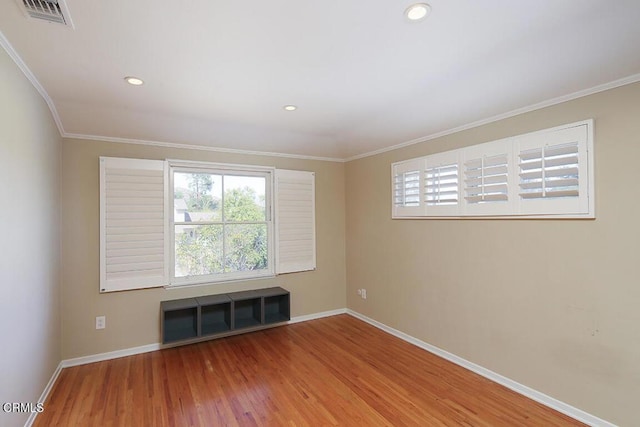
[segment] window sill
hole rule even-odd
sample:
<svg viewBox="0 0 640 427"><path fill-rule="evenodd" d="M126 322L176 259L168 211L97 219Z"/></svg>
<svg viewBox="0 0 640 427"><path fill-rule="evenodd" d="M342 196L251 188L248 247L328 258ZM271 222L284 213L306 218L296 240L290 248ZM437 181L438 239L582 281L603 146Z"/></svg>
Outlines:
<svg viewBox="0 0 640 427"><path fill-rule="evenodd" d="M209 278L205 279L171 283L164 288L168 290L173 289L181 289L187 287L192 287L214 285L225 284L258 280L271 279L276 278L275 274L271 272L267 272L267 273L259 275L243 276L239 276L223 278L217 280L213 280Z"/></svg>

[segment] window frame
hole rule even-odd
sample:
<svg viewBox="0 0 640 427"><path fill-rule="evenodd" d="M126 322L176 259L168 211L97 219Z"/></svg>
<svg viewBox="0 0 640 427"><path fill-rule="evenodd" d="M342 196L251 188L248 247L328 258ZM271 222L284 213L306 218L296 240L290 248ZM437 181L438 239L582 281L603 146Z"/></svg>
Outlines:
<svg viewBox="0 0 640 427"><path fill-rule="evenodd" d="M475 218L520 219L533 218L537 219L556 218L595 219L594 158L594 119L582 121L511 137L397 162L391 164L391 195L392 219L471 219ZM553 148L576 143L578 147L578 195L574 197L553 197L541 199L524 199L520 193L520 165L518 161L521 153L534 147ZM467 200L466 163L496 156L506 156L506 188L507 201L475 203ZM454 158L458 157L459 196L457 204L451 204L438 209L428 205L425 195L424 176L430 165L436 164L443 158ZM396 178L410 168L417 170L418 166L422 185L420 191L421 195L419 205L405 206L396 204Z"/></svg>
<svg viewBox="0 0 640 427"><path fill-rule="evenodd" d="M271 278L275 276L275 266L276 260L275 249L274 200L274 180L275 168L258 166L229 164L223 163L195 162L176 160L168 160L168 178L169 184L168 205L169 217L167 223L167 233L169 237L168 261L169 267L169 278L168 288L240 281L258 279ZM176 173L202 173L219 174L225 176L256 176L265 177L265 221L267 228L267 269L203 275L175 277L175 264L176 260L175 247L175 229L176 225L174 203L174 175ZM225 224L223 212L223 220L219 222L213 221L205 221L202 223L218 223ZM222 201L224 207L224 190L223 188Z"/></svg>

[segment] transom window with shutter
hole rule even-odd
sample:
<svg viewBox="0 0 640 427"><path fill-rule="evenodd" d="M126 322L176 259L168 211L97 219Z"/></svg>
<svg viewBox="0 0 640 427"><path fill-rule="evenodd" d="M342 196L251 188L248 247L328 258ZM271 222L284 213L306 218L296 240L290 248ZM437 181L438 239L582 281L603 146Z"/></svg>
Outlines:
<svg viewBox="0 0 640 427"><path fill-rule="evenodd" d="M594 218L593 161L593 120L581 122L506 139L475 145L460 149L409 160L393 164L393 218L452 216L468 217L507 217L516 216ZM424 200L411 199L412 211L403 211L397 208L406 206L405 193L409 190L414 191L414 180L408 185L406 179L406 165L416 165L425 163L423 188ZM447 205L448 209L437 210L433 207ZM443 158L458 159L445 163L441 162Z"/></svg>
<svg viewBox="0 0 640 427"><path fill-rule="evenodd" d="M508 200L508 158L506 154L495 156L483 157L465 162L465 198L469 204L499 202Z"/></svg>
<svg viewBox="0 0 640 427"><path fill-rule="evenodd" d="M415 171L410 171L399 173L395 176L395 205L408 207L415 206L419 206L420 202L420 170L413 170Z"/></svg>
<svg viewBox="0 0 640 427"><path fill-rule="evenodd" d="M460 166L457 152L446 152L424 158L422 162L424 170L424 183L423 187L424 195L424 207L423 214L428 216L454 214L458 212L461 194L460 189Z"/></svg>
<svg viewBox="0 0 640 427"><path fill-rule="evenodd" d="M543 214L553 211L561 211L567 214L580 214L593 210L593 179L590 164L592 164L592 149L589 151L590 129L584 125L520 137L517 144L518 150L515 161L517 161L519 210L525 214Z"/></svg>
<svg viewBox="0 0 640 427"><path fill-rule="evenodd" d="M578 142L573 143L550 146L524 151L519 154L520 182L520 196L525 199L561 197L579 197Z"/></svg>
<svg viewBox="0 0 640 427"><path fill-rule="evenodd" d="M423 199L421 195L423 186L422 180L424 165L424 161L420 159L410 161L397 163L392 166L393 209L394 215L405 216L415 216L422 214Z"/></svg>
<svg viewBox="0 0 640 427"><path fill-rule="evenodd" d="M454 205L458 203L458 164L452 164L448 165L436 166L425 169L425 203L428 205Z"/></svg>

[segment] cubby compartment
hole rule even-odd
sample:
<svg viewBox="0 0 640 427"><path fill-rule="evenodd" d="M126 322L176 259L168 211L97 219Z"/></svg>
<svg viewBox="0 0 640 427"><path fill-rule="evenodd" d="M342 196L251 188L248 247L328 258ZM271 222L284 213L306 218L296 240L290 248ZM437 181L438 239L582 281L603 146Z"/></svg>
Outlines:
<svg viewBox="0 0 640 427"><path fill-rule="evenodd" d="M261 297L250 291L244 292L229 294L230 297L233 301L234 323L234 329L240 329L258 326L262 324L262 316Z"/></svg>
<svg viewBox="0 0 640 427"><path fill-rule="evenodd" d="M166 343L198 337L198 302L193 298L180 300L167 301L161 302L162 319L163 331L162 329L163 342Z"/></svg>
<svg viewBox="0 0 640 427"><path fill-rule="evenodd" d="M277 323L290 320L289 293L269 296L264 296L264 320L265 324Z"/></svg>
<svg viewBox="0 0 640 427"><path fill-rule="evenodd" d="M201 310L201 335L204 336L222 333L231 330L231 299L226 295L214 295L196 298Z"/></svg>

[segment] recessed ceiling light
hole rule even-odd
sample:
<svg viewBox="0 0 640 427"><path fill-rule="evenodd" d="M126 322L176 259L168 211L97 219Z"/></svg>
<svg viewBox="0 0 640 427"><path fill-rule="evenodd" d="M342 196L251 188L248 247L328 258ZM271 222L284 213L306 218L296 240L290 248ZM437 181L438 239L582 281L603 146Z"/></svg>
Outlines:
<svg viewBox="0 0 640 427"><path fill-rule="evenodd" d="M139 86L143 84L145 82L141 79L136 77L130 76L128 76L124 78L126 82L130 84L135 86Z"/></svg>
<svg viewBox="0 0 640 427"><path fill-rule="evenodd" d="M419 3L409 6L405 11L405 16L411 21L419 21L423 19L430 13L431 9L429 5L425 3Z"/></svg>
<svg viewBox="0 0 640 427"><path fill-rule="evenodd" d="M293 105L286 105L282 108L284 108L284 110L289 111L295 111L297 108L297 106Z"/></svg>

